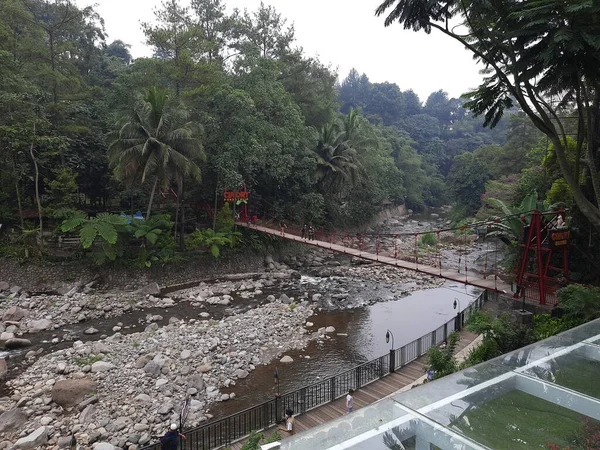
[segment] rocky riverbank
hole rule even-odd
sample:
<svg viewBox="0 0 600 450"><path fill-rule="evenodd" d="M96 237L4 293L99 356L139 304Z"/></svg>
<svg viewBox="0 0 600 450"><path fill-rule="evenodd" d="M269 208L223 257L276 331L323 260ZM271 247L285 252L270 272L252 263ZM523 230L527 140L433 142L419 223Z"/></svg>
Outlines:
<svg viewBox="0 0 600 450"><path fill-rule="evenodd" d="M0 448L33 448L41 445L58 446L65 445L72 431L80 443L86 446L102 441L132 450L150 441L152 435L163 433L169 423L178 421L180 404L186 394L193 395L187 426L194 426L210 418L206 411L211 403L232 399L234 394L220 394L219 388L234 386L237 379L244 378L259 365L270 361L287 350L302 348L320 333L308 333L303 326L313 313L313 308L307 301L291 306L277 300L242 314L227 317L219 321L193 319L185 322L171 316L169 325L159 329L157 324L148 325L143 332L127 335L118 333L97 342L75 341L71 348L58 351L39 359L17 379L8 382L13 391L11 398L3 398L0 407L4 412L0 417L0 432L8 441L0 444ZM322 336L326 330L319 330Z"/></svg>

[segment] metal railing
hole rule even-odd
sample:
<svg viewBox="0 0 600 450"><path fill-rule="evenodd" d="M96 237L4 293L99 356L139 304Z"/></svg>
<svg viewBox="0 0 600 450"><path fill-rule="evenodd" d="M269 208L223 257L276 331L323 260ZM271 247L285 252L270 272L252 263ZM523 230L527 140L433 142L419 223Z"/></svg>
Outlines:
<svg viewBox="0 0 600 450"><path fill-rule="evenodd" d="M260 431L276 425L283 419L284 412L288 409L293 410L295 415L303 414L313 409L345 396L350 389L357 390L407 365L427 353L429 349L444 342L451 332L461 329L473 312L480 310L488 298L488 291L483 291L481 295L464 310L452 319L435 330L397 349L392 349L389 353L323 380L277 397L224 418L184 431L187 438L185 445L186 450L209 450L227 446L246 437L254 430ZM160 442L142 448L142 450L160 450Z"/></svg>

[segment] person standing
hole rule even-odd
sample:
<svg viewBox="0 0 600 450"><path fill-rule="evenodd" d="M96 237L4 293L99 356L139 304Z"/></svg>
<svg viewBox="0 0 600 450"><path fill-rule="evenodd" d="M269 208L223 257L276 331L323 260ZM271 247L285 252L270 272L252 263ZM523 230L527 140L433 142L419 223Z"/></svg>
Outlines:
<svg viewBox="0 0 600 450"><path fill-rule="evenodd" d="M179 444L179 438L186 440L186 437L178 431L177 425L173 423L170 427L169 431L160 439L161 446L161 450L178 450Z"/></svg>
<svg viewBox="0 0 600 450"><path fill-rule="evenodd" d="M301 238L304 239L307 237L307 224L304 224L301 230Z"/></svg>
<svg viewBox="0 0 600 450"><path fill-rule="evenodd" d="M308 231L308 239L310 240L314 240L314 228L311 226L309 226Z"/></svg>
<svg viewBox="0 0 600 450"><path fill-rule="evenodd" d="M354 391L353 389L349 389L348 395L346 397L346 409L348 414L352 412L353 410L353 398L352 393L353 395Z"/></svg>

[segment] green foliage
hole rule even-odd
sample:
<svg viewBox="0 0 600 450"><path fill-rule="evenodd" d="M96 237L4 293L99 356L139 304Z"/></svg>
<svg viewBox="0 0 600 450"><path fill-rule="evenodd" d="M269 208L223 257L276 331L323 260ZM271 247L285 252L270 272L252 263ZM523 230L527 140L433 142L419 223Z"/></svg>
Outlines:
<svg viewBox="0 0 600 450"><path fill-rule="evenodd" d="M80 242L84 249L90 248L96 238L100 238L103 242L104 249L108 248L112 249L117 242L119 237L119 232L124 233L127 222L126 218L113 214L101 213L96 217L88 218L86 214L79 211L74 211L72 215L61 224L60 230L66 233L74 230L79 229ZM106 255L109 259L114 260L117 254L111 252ZM108 247L104 247L105 243Z"/></svg>
<svg viewBox="0 0 600 450"><path fill-rule="evenodd" d="M267 444L276 442L281 441L282 437L280 431L277 429L275 429L265 441L265 444Z"/></svg>
<svg viewBox="0 0 600 450"><path fill-rule="evenodd" d="M91 365L94 363L102 360L102 357L97 355L91 355L87 357L77 358L76 358L74 362L78 365L81 366Z"/></svg>
<svg viewBox="0 0 600 450"><path fill-rule="evenodd" d="M468 327L470 331L483 335L483 342L490 341L487 346L488 351L495 349L498 353L492 356L497 356L525 346L535 341L535 337L532 331L528 327L516 325L514 317L506 313L492 319L489 314L480 311L473 313L469 320Z"/></svg>
<svg viewBox="0 0 600 450"><path fill-rule="evenodd" d="M218 211L216 219L216 231L219 232L228 233L232 232L235 224L233 216L233 212L228 202L225 202L222 208Z"/></svg>
<svg viewBox="0 0 600 450"><path fill-rule="evenodd" d="M45 180L49 188L49 194L51 198L52 206L55 208L67 208L71 207L76 203L73 197L77 190L77 183L76 181L77 175L71 168L62 168L57 171L55 178L51 181Z"/></svg>
<svg viewBox="0 0 600 450"><path fill-rule="evenodd" d="M454 353L460 339L459 333L453 332L448 337L446 348L435 346L430 349L427 354L428 360L426 368L426 372L433 371L433 379L436 379L452 373L458 370L458 364L454 356Z"/></svg>
<svg viewBox="0 0 600 450"><path fill-rule="evenodd" d="M238 232L231 232L227 233L223 232L216 232L209 228L209 229L197 230L191 234L186 242L186 248L193 250L200 248L206 248L214 258L219 258L224 247L234 248L241 240L242 234Z"/></svg>
<svg viewBox="0 0 600 450"><path fill-rule="evenodd" d="M419 240L419 245L424 247L428 247L435 246L437 242L437 238L435 233L428 233L421 235L421 236Z"/></svg>
<svg viewBox="0 0 600 450"><path fill-rule="evenodd" d="M600 4L586 0L530 2L515 2L508 0L493 2L432 1L424 3L419 0L384 0L377 9L377 15L386 15L385 26L398 22L406 29L429 32L433 29L464 45L483 64L485 76L481 85L464 96L469 100L464 104L476 115L484 115L484 126L496 126L505 113L516 104L520 106L524 114L552 145L560 174L568 185L575 202L587 219L600 231L600 194L597 182L600 171L600 136L589 133L600 116L600 108L594 96L600 87L600 24L593 19L600 13ZM584 171L583 158L590 161ZM454 22L458 25L451 27L444 25ZM589 186L595 183L595 188L590 190ZM549 97L557 101L548 102Z"/></svg>
<svg viewBox="0 0 600 450"><path fill-rule="evenodd" d="M563 319L574 324L581 324L600 317L600 288L575 284L570 285L561 289L557 293L560 307L563 312Z"/></svg>
<svg viewBox="0 0 600 450"><path fill-rule="evenodd" d="M264 435L253 430L242 447L242 450L259 450L260 448L260 442L263 438L264 440Z"/></svg>
<svg viewBox="0 0 600 450"><path fill-rule="evenodd" d="M536 340L542 340L567 330L577 325L578 324L567 318L552 317L548 314L539 314L534 316L533 328Z"/></svg>

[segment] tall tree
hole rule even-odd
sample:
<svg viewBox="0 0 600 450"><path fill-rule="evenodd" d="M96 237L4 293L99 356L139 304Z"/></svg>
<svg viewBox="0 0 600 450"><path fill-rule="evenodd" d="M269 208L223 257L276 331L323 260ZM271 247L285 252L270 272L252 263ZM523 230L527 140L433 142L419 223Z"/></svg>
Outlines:
<svg viewBox="0 0 600 450"><path fill-rule="evenodd" d="M157 187L166 187L170 181L179 180L188 175L199 181L201 171L196 161L204 157L203 149L199 137L199 131L197 125L189 121L189 113L179 102L170 99L166 91L151 87L142 100L138 101L131 111L131 115L121 123L119 129L114 132L109 149L109 159L118 178L130 182L137 181L144 183L150 178L152 185L146 218L150 218L153 201Z"/></svg>
<svg viewBox="0 0 600 450"><path fill-rule="evenodd" d="M596 228L600 229L600 23L597 19L600 14L600 3L586 0L546 0L542 2L507 0L492 2L462 1L456 0L423 2L419 0L386 0L377 8L376 15L387 14L385 26L398 21L407 29L429 33L434 29L455 40L472 52L475 58L483 64L486 76L479 88L469 94L470 100L466 105L476 114L485 114L485 124L493 126L498 122L505 110L516 102L539 130L552 142L562 174L579 209ZM567 158L568 138L567 113L570 109L577 117L577 137L576 162L571 164ZM459 19L462 26L447 25ZM583 185L579 182L582 175L586 181Z"/></svg>

